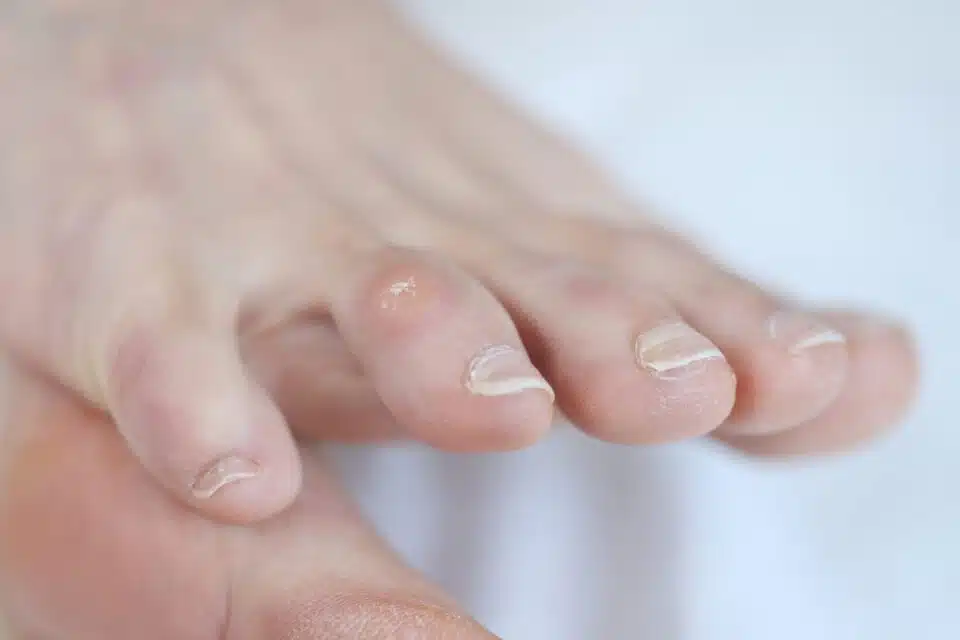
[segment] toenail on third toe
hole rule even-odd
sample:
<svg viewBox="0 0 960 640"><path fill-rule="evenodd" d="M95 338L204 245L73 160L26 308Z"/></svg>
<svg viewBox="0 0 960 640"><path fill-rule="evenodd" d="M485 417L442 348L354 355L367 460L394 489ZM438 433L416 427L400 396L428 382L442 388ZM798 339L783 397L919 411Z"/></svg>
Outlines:
<svg viewBox="0 0 960 640"><path fill-rule="evenodd" d="M530 390L538 390L548 393L552 402L555 397L553 389L540 374L521 350L508 345L492 345L484 348L470 360L465 374L464 385L470 393L480 396L502 396L518 394Z"/></svg>
<svg viewBox="0 0 960 640"><path fill-rule="evenodd" d="M678 380L702 373L710 360L725 360L724 355L712 342L687 324L679 321L659 326L639 336L635 345L635 353L638 364L658 378L664 380Z"/></svg>
<svg viewBox="0 0 960 640"><path fill-rule="evenodd" d="M841 345L847 343L844 335L811 315L792 311L780 311L768 318L767 329L769 337L786 345L790 355L800 355L810 349L830 344Z"/></svg>

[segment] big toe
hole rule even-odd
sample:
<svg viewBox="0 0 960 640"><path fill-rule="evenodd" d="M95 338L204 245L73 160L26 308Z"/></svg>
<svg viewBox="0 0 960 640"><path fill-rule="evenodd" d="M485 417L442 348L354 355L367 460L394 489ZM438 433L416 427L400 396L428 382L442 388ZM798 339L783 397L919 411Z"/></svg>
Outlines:
<svg viewBox="0 0 960 640"><path fill-rule="evenodd" d="M919 362L914 342L904 327L877 316L860 313L835 311L821 314L829 323L843 331L848 338L850 362L845 384L837 399L815 418L785 432L764 437L732 436L725 438L729 443L747 452L758 455L786 455L823 453L847 450L886 431L903 419L915 396L919 379Z"/></svg>
<svg viewBox="0 0 960 640"><path fill-rule="evenodd" d="M684 241L658 230L627 233L617 239L611 256L620 272L636 281L656 284L673 301L690 324L712 340L726 356L737 377L737 397L731 415L720 430L731 435L779 433L788 430L821 414L841 393L848 374L849 356L848 339L843 330L828 318L786 302L749 281L731 274Z"/></svg>

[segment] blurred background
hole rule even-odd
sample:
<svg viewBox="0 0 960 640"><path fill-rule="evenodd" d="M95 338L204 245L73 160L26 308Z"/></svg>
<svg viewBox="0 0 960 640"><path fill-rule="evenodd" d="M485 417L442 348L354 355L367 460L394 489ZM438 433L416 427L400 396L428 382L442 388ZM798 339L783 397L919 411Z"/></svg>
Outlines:
<svg viewBox="0 0 960 640"><path fill-rule="evenodd" d="M524 453L461 459L415 449L346 453L344 470L372 518L408 558L462 598L473 613L503 637L527 640L777 640L932 639L960 637L960 249L960 5L956 0L727 0L405 0L400 4L433 35L515 99L575 138L630 189L748 275L806 298L871 306L904 316L917 332L924 359L921 400L902 431L854 457L783 464L750 462L705 443L636 451L594 443L568 430Z"/></svg>

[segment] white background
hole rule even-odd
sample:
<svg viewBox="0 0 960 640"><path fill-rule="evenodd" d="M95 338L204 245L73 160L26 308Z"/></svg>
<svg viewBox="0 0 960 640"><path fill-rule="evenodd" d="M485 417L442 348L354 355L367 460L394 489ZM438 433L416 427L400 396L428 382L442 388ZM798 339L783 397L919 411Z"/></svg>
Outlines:
<svg viewBox="0 0 960 640"><path fill-rule="evenodd" d="M960 4L952 0L645 0L405 0L422 23L513 96L575 136L629 188L675 216L675 223L711 240L713 249L749 274L813 299L854 301L903 314L918 332L924 359L924 384L919 404L902 433L853 458L785 466L753 464L702 444L643 451L597 445L567 431L525 453L465 460L415 450L349 454L345 466L364 504L407 557L457 593L480 618L508 640L921 640L960 637L960 365Z"/></svg>

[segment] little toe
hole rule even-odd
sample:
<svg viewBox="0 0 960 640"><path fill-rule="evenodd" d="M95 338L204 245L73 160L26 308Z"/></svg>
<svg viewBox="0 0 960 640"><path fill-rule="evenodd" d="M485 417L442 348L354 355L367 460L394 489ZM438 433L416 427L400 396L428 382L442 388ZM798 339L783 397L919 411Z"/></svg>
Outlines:
<svg viewBox="0 0 960 640"><path fill-rule="evenodd" d="M809 312L771 308L758 313L752 312L746 307L741 319L740 329L728 330L715 315L700 325L708 335L726 334L726 339L719 341L734 367L740 383L737 402L730 419L722 428L725 433L738 434L777 433L791 428L818 415L834 401L843 388L848 368L847 337L826 321Z"/></svg>
<svg viewBox="0 0 960 640"><path fill-rule="evenodd" d="M717 427L729 414L735 393L735 379L722 353L713 343L686 323L666 301L651 290L634 287L601 271L578 264L547 262L519 252L485 261L478 269L484 270L494 290L508 306L536 362L543 362L543 370L556 390L560 409L576 424L597 438L620 443L649 444L672 441L706 433Z"/></svg>
<svg viewBox="0 0 960 640"><path fill-rule="evenodd" d="M915 395L918 379L918 360L914 345L906 330L894 323L870 315L845 312L829 312L820 315L847 336L850 359L849 370L843 390L833 403L815 418L785 432L766 436L724 436L724 441L751 454L777 456L830 453L846 451L888 430L902 419Z"/></svg>
<svg viewBox="0 0 960 640"><path fill-rule="evenodd" d="M493 295L475 280L452 265L427 252L388 248L355 257L332 297L331 310L341 335L363 366L385 405L411 434L437 447L453 450L503 450L529 445L548 430L553 414L554 391L530 361L510 316Z"/></svg>
<svg viewBox="0 0 960 640"><path fill-rule="evenodd" d="M224 327L223 331L159 322L120 331L116 343L104 351L102 382L106 404L131 447L149 471L182 500L205 514L231 522L246 523L267 518L286 508L295 498L300 488L300 458L283 417L266 392L246 374L231 328Z"/></svg>

